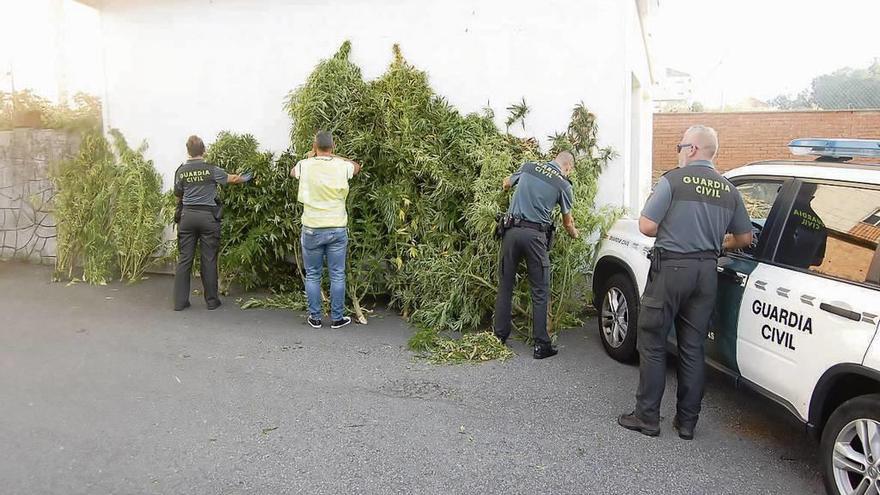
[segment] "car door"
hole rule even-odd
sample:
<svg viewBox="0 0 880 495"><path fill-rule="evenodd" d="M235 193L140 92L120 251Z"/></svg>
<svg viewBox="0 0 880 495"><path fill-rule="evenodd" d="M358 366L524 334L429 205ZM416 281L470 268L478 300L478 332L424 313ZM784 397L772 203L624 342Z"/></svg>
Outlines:
<svg viewBox="0 0 880 495"><path fill-rule="evenodd" d="M794 198L787 206L777 237L772 231L765 253L768 260L759 262L749 274L740 308L736 345L737 363L742 377L806 419L813 388L823 373L831 366L842 363L861 363L876 331L880 305L880 280L871 268L880 240L880 229L864 221L880 206L880 189L863 185L825 181L798 181L794 183Z"/></svg>
<svg viewBox="0 0 880 495"><path fill-rule="evenodd" d="M715 367L734 376L739 374L737 359L737 330L743 297L750 276L761 261L767 246L774 221L778 222L786 195L782 194L787 184L790 190L791 179L758 176L756 177L738 177L731 180L741 194L753 226L753 238L752 245L744 249L722 254L718 261L718 295L709 328L709 333L706 348L706 360Z"/></svg>

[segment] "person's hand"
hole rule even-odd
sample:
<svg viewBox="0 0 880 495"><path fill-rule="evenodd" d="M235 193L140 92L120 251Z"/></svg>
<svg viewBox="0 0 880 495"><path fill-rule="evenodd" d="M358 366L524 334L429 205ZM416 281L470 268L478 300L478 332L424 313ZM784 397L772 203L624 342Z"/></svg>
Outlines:
<svg viewBox="0 0 880 495"><path fill-rule="evenodd" d="M578 239L579 237L579 232L577 228L573 228L569 231L568 232L569 236L573 239Z"/></svg>
<svg viewBox="0 0 880 495"><path fill-rule="evenodd" d="M729 233L725 233L722 243L722 251L729 251L731 246L733 243L733 235Z"/></svg>
<svg viewBox="0 0 880 495"><path fill-rule="evenodd" d="M306 158L311 158L315 156L315 152L314 150L310 150L310 151L306 153Z"/></svg>
<svg viewBox="0 0 880 495"><path fill-rule="evenodd" d="M253 175L252 171L247 171L240 174L239 173L240 180L244 183L248 182L253 179Z"/></svg>

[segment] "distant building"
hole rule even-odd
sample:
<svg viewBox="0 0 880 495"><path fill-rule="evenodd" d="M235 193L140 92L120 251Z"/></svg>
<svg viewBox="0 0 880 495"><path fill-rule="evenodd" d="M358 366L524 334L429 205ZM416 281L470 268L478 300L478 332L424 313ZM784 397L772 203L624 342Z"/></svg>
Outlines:
<svg viewBox="0 0 880 495"><path fill-rule="evenodd" d="M654 109L659 112L668 111L676 111L689 110L694 103L693 97L694 93L694 83L693 76L687 73L671 68L667 68L660 79L656 82L653 93L654 95Z"/></svg>
<svg viewBox="0 0 880 495"><path fill-rule="evenodd" d="M732 105L728 105L725 109L725 111L771 111L775 109L765 101L752 97L747 97L742 100L737 102Z"/></svg>

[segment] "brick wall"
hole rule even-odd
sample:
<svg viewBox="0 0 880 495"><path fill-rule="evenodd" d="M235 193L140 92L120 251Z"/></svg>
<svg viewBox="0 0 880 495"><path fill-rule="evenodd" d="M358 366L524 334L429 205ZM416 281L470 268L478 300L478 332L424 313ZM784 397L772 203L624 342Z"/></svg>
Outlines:
<svg viewBox="0 0 880 495"><path fill-rule="evenodd" d="M658 113L653 116L653 164L655 178L678 164L674 145L679 143L684 131L693 124L703 124L714 128L719 132L720 149L716 162L718 169L724 171L758 160L786 158L792 157L787 148L788 141L796 138L813 137L863 138L880 139L880 110L866 111L819 111L708 113Z"/></svg>

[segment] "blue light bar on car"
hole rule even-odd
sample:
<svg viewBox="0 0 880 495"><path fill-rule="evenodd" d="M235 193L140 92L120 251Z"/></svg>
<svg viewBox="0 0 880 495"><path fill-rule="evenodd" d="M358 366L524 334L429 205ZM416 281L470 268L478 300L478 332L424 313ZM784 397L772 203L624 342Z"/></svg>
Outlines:
<svg viewBox="0 0 880 495"><path fill-rule="evenodd" d="M880 158L880 140L854 139L836 139L814 138L807 138L805 139L796 139L791 141L788 146L792 154L797 155L812 155L822 157L840 159L863 157Z"/></svg>

